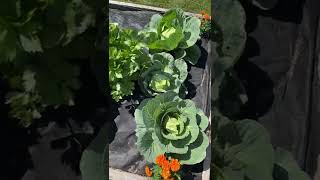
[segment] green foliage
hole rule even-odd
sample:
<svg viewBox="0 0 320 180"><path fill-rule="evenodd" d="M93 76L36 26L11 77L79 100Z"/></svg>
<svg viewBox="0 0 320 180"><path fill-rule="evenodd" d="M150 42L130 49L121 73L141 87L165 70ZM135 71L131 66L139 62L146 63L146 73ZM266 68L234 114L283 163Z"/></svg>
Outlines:
<svg viewBox="0 0 320 180"><path fill-rule="evenodd" d="M104 180L110 178L106 175L108 175L108 162L109 158L108 153L108 142L110 142L109 130L110 128L110 123L106 122L104 125L97 136L86 149L83 153L81 159L80 163L80 167L82 178L84 180Z"/></svg>
<svg viewBox="0 0 320 180"><path fill-rule="evenodd" d="M200 26L201 22L198 18L185 15L181 9L172 9L168 11L162 16L157 14L152 16L149 24L147 24L145 29L140 33L144 37L142 37L148 46L151 51L155 52L159 52L166 51L166 52L176 50L174 51L184 50L191 47L195 45L195 44L200 38ZM192 59L189 63L195 64L198 59L194 60Z"/></svg>
<svg viewBox="0 0 320 180"><path fill-rule="evenodd" d="M29 70L26 70L23 74L21 80L20 77L22 76L15 78L17 79L12 79L12 81L17 81L11 83L22 84L23 87L19 89L18 88L14 91L11 91L11 92L7 94L6 100L6 104L9 104L11 108L9 114L13 118L17 119L22 126L27 127L31 125L34 119L38 119L42 117L40 113L43 109L44 107L41 103L41 96L35 91L36 83L35 77L35 73Z"/></svg>
<svg viewBox="0 0 320 180"><path fill-rule="evenodd" d="M241 111L241 109L247 100L246 92L241 82L232 68L242 54L246 42L245 21L245 12L238 1L230 0L217 0L214 4L213 40L215 49L214 54L215 61L213 67L215 73L212 86L212 108L213 114L212 155L212 171L213 179L220 180L293 180L297 179L302 180L310 180L309 176L301 170L289 152L279 148L274 149L265 128L256 121L247 119L241 120L236 117ZM268 1L258 0L254 3L266 7L270 5L276 1ZM231 117L234 121L229 120L227 117Z"/></svg>
<svg viewBox="0 0 320 180"><path fill-rule="evenodd" d="M175 60L173 56L167 53L157 53L152 56L152 66L148 68L145 72L143 72L139 81L140 86L143 92L144 92L149 96L154 96L160 93L163 93L171 90L177 93L179 93L181 86L186 79L188 74L186 62L181 59Z"/></svg>
<svg viewBox="0 0 320 180"><path fill-rule="evenodd" d="M153 15L150 21L143 30L139 31L131 29L120 29L116 23L109 23L109 84L112 91L111 93L114 100L118 102L126 96L132 95L135 86L135 82L140 78L139 83L142 90L147 96L151 96L171 90L183 93L182 87L187 75L187 67L186 63L181 61L186 61L195 66L202 53L196 43L199 38L200 28L200 22L199 18L186 16L181 9L171 9L162 16L158 14ZM166 60L160 57L161 53L166 53ZM159 57L164 60L155 59Z"/></svg>
<svg viewBox="0 0 320 180"><path fill-rule="evenodd" d="M219 98L213 105L217 107L223 115L231 119L237 119L241 114L248 100L248 99L245 88L238 77L237 73L233 70L232 69L230 70L225 72L223 79L219 88Z"/></svg>
<svg viewBox="0 0 320 180"><path fill-rule="evenodd" d="M216 121L215 126L213 142L213 165L218 173L214 175L216 179L220 180L254 180L258 179L265 180L293 180L297 179L302 180L310 180L307 174L300 170L300 169L290 154L285 150L278 148L274 150L266 130L258 122L251 120L243 120L234 122L222 117L215 116L213 120Z"/></svg>
<svg viewBox="0 0 320 180"><path fill-rule="evenodd" d="M81 59L87 59L92 56L96 35L87 30L94 28L96 19L95 4L89 1L75 0L68 1L56 0L37 0L33 1L11 0L5 0L0 3L0 68L5 80L9 82L10 88L7 97L7 102L11 108L9 115L11 118L19 120L22 125L29 126L33 121L33 119L39 119L43 110L47 106L73 105L73 91L80 88L80 83L78 79L79 73L79 63L72 64L70 60ZM32 72L32 77L34 81L32 91L21 87L17 89L17 85L23 77L26 71Z"/></svg>
<svg viewBox="0 0 320 180"><path fill-rule="evenodd" d="M209 141L207 136L204 132L208 125L208 119L201 110L197 108L192 100L183 100L177 96L177 94L173 92L167 92L150 99L144 99L135 112L137 144L137 147L140 152L148 162L153 162L159 154L165 154L179 160L181 164L197 164L204 160L206 156L206 149L209 145Z"/></svg>
<svg viewBox="0 0 320 180"><path fill-rule="evenodd" d="M130 29L120 29L116 23L110 23L109 26L109 79L111 90L111 94L114 100L117 101L121 100L125 96L131 95L134 88L134 81L138 80L139 77L142 71L146 69L151 62L148 52L147 52L144 44L137 40L137 31Z"/></svg>
<svg viewBox="0 0 320 180"><path fill-rule="evenodd" d="M245 46L246 39L245 24L245 13L239 1L235 0L218 0L213 4L214 18L215 25L214 26L214 31L220 31L220 38L214 38L214 41L219 41L216 45L213 58L216 59L214 66L215 77L220 77L223 72L227 69L232 67L237 61L240 57L242 53Z"/></svg>

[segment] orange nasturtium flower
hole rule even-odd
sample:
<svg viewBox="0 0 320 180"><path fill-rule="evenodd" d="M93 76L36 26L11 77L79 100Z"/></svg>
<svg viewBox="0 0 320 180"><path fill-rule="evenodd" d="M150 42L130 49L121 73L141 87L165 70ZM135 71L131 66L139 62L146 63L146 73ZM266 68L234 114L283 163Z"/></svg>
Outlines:
<svg viewBox="0 0 320 180"><path fill-rule="evenodd" d="M146 175L149 177L153 176L152 175L152 172L150 168L147 166L145 168Z"/></svg>
<svg viewBox="0 0 320 180"><path fill-rule="evenodd" d="M170 167L173 172L176 172L180 170L180 164L178 160L176 159L171 159L170 166Z"/></svg>

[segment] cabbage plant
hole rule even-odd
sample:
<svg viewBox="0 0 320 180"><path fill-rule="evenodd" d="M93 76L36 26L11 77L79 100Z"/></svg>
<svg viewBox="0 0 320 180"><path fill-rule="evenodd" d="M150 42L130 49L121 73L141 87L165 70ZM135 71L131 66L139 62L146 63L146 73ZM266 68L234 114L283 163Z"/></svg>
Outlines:
<svg viewBox="0 0 320 180"><path fill-rule="evenodd" d="M150 96L154 96L160 93L163 93L172 90L178 94L183 84L187 77L188 73L187 69L187 65L185 61L181 59L175 60L171 54L167 53L157 53L152 56L152 66L142 74L140 79L139 84L142 90L146 95Z"/></svg>
<svg viewBox="0 0 320 180"><path fill-rule="evenodd" d="M137 127L136 126L137 145L139 152L143 155L145 160L153 163L157 155L163 154L178 159L183 164L196 164L202 162L206 156L206 150L209 144L208 136L204 132L208 125L209 124L208 119L205 115L202 110L196 107L193 101L187 99L185 100L181 99L177 94L171 91L165 92L167 93L160 94L153 98L143 100L134 113Z"/></svg>
<svg viewBox="0 0 320 180"><path fill-rule="evenodd" d="M191 58L186 58L191 64L195 64L197 62L200 55L200 50L196 43L200 38L200 29L201 21L197 17L187 16L183 13L185 12L181 9L171 9L164 14L165 15L156 14L152 16L150 22L145 26L144 30L140 32L140 36L149 47L150 51L157 52L162 52L177 51L181 54L188 55L186 56Z"/></svg>

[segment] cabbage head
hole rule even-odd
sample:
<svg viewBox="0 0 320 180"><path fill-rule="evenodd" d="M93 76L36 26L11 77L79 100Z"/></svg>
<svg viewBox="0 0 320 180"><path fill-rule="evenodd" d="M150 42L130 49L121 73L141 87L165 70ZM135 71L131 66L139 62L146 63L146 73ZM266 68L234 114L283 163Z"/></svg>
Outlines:
<svg viewBox="0 0 320 180"><path fill-rule="evenodd" d="M177 94L171 91L165 92L167 93L160 94L153 98L143 100L136 110L135 115L136 125L137 147L139 151L144 157L147 162L154 162L157 155L164 154L170 157L178 159L183 164L196 164L202 162L206 156L206 150L209 144L209 140L204 131L208 126L209 122L203 111L195 106L194 102L188 99L184 100L180 98Z"/></svg>
<svg viewBox="0 0 320 180"><path fill-rule="evenodd" d="M194 45L200 37L200 28L201 22L198 18L190 16L186 16L182 9L176 8L178 9L171 9L167 11L164 15L156 14L152 16L150 22L146 26L142 33L150 50L161 51L171 51L175 49L180 48L186 49Z"/></svg>
<svg viewBox="0 0 320 180"><path fill-rule="evenodd" d="M177 93L179 93L182 86L188 75L187 66L186 62L184 60L180 59L175 60L171 54L167 53L157 53L152 56L152 66L142 74L140 79L139 84L143 92L148 96L154 96L160 93L163 93L171 90Z"/></svg>

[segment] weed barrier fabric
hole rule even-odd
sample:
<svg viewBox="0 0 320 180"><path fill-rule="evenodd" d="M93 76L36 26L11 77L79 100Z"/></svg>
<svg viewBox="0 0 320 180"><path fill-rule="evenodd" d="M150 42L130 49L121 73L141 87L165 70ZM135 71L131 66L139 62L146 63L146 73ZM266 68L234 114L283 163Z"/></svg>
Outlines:
<svg viewBox="0 0 320 180"><path fill-rule="evenodd" d="M118 106L119 115L115 119L116 128L113 140L109 146L109 167L140 175L146 175L144 170L146 163L136 148L135 144L137 140L135 133L135 128L136 126L134 116L134 110L143 99L142 94L139 90L137 86L133 96L128 98L120 104ZM196 106L200 108L209 116L210 108L210 88L210 72L207 64L209 44L206 40L197 42L201 49L201 56L198 63L194 66L189 66L189 73L186 85L189 93L186 97L191 99L195 102ZM150 17L156 12L142 11L129 11L110 9L109 14L110 21L118 23L120 27L125 28L142 29L149 21ZM211 149L210 144L207 150L207 157L202 168L202 163L194 166L192 170L196 176L194 179L201 179L201 174L203 170L209 170ZM210 137L210 130L208 129L207 133Z"/></svg>

